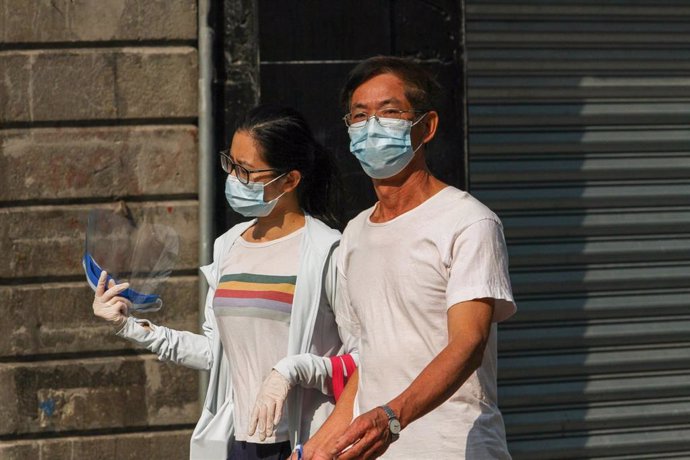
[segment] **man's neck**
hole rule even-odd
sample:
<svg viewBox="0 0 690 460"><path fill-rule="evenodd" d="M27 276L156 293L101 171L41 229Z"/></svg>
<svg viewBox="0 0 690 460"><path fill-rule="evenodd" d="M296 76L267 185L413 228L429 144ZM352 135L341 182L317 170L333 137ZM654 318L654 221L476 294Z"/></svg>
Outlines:
<svg viewBox="0 0 690 460"><path fill-rule="evenodd" d="M372 222L385 222L393 219L398 216L415 208L447 186L446 184L432 176L427 168L420 168L400 180L374 180L374 187L379 201L376 208L370 218Z"/></svg>

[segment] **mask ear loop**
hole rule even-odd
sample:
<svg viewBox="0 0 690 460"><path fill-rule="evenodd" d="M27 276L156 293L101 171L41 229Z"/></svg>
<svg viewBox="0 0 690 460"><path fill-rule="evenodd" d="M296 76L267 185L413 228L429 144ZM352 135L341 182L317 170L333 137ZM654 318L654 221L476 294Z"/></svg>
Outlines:
<svg viewBox="0 0 690 460"><path fill-rule="evenodd" d="M415 121L414 121L410 127L410 129L419 123L429 112L425 112L424 114ZM426 143L422 141L418 147L413 150L413 155Z"/></svg>
<svg viewBox="0 0 690 460"><path fill-rule="evenodd" d="M421 116L418 119L412 123L411 127L416 125L417 124L426 117L426 115L430 112L426 112Z"/></svg>
<svg viewBox="0 0 690 460"><path fill-rule="evenodd" d="M280 175L268 182L264 184L263 183L263 188L262 197L264 197L265 193L265 187L270 184L284 176L288 174L288 172L284 172L284 173ZM277 202L286 192L284 192L280 194L280 195L273 199L268 202L263 201L267 203L273 202Z"/></svg>
<svg viewBox="0 0 690 460"><path fill-rule="evenodd" d="M287 174L288 174L288 172L284 172L284 173L276 177L270 181L262 185L264 186L264 187L270 184L279 179Z"/></svg>
<svg viewBox="0 0 690 460"><path fill-rule="evenodd" d="M414 149L412 153L414 154L412 155L416 154L416 153L425 143L422 141L417 148Z"/></svg>

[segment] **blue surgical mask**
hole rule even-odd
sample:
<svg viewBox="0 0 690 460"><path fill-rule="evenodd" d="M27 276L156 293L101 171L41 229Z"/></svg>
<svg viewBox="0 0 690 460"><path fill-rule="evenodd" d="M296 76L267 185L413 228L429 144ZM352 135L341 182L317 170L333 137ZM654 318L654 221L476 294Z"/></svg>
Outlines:
<svg viewBox="0 0 690 460"><path fill-rule="evenodd" d="M351 139L350 150L359 161L367 175L376 179L383 179L393 177L405 168L411 161L417 151L423 143L413 150L410 133L412 126L422 119L413 122L403 119L386 119L386 126L382 126L376 119L370 119L365 125L360 127L353 125L348 128L348 133Z"/></svg>
<svg viewBox="0 0 690 460"><path fill-rule="evenodd" d="M246 185L238 180L234 175L228 175L225 187L225 195L228 202L234 211L246 217L264 217L268 215L272 212L278 201L284 194L284 192L274 199L268 202L264 201L264 190L265 186L284 176L286 172L265 184L260 182L250 182Z"/></svg>

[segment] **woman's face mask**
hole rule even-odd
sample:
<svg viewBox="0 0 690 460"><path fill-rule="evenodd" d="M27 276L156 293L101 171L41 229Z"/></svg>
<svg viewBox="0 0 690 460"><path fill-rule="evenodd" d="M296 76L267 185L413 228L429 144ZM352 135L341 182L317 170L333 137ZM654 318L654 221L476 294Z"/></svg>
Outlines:
<svg viewBox="0 0 690 460"><path fill-rule="evenodd" d="M255 182L250 182L246 185L241 182L234 175L229 174L226 180L225 191L225 195L228 202L234 211L246 217L264 217L270 214L275 207L278 201L286 192L281 193L279 196L268 202L264 201L264 191L266 186L282 177L288 173L284 173L267 183Z"/></svg>
<svg viewBox="0 0 690 460"><path fill-rule="evenodd" d="M351 125L347 130L351 140L350 149L362 166L366 174L375 179L383 179L393 177L405 168L412 160L417 150L421 147L422 143L413 150L410 132L411 128L425 116L423 116L414 122L403 119L386 119L384 127L375 119L370 119L362 126Z"/></svg>

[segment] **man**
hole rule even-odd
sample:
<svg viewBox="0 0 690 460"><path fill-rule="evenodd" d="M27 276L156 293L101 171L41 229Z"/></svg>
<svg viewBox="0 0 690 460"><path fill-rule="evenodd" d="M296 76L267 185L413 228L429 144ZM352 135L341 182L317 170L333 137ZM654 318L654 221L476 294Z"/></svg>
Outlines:
<svg viewBox="0 0 690 460"><path fill-rule="evenodd" d="M425 145L433 139L440 119L431 101L436 84L420 66L402 58L374 57L359 64L351 73L343 91L351 150L372 180L379 201L347 224L339 251L338 273L349 302L349 314L337 320L360 337L360 365L346 387L331 418L304 447L304 458L331 459L389 458L394 459L509 459L503 421L496 402L496 323L510 317L515 310L507 268L507 256L501 223L495 214L470 195L441 182L430 174L425 161Z"/></svg>

